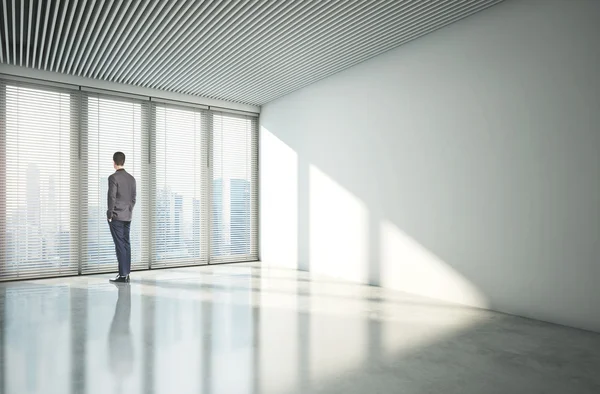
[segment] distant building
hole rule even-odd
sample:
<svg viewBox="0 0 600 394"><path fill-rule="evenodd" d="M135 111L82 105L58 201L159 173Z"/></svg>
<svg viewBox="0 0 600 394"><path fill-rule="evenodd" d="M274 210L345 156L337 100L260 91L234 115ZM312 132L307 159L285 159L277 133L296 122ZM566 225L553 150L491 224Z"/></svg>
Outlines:
<svg viewBox="0 0 600 394"><path fill-rule="evenodd" d="M201 254L201 205L200 200L194 198L192 203L193 207L192 220L192 237L191 244L192 256L195 258L199 258Z"/></svg>
<svg viewBox="0 0 600 394"><path fill-rule="evenodd" d="M27 192L26 196L27 212L27 219L25 225L26 234L24 239L25 243L25 247L20 248L24 254L20 260L30 261L38 261L44 258L43 253L41 222L41 211L40 170L36 164L29 163L27 170Z"/></svg>
<svg viewBox="0 0 600 394"><path fill-rule="evenodd" d="M246 255L250 254L251 240L251 236L250 232L251 228L250 189L250 182L244 179L230 179L230 233L231 245L230 254L237 254Z"/></svg>
<svg viewBox="0 0 600 394"><path fill-rule="evenodd" d="M183 221L183 196L174 193L173 198L173 237L172 241L176 246L177 248L181 248L184 240Z"/></svg>
<svg viewBox="0 0 600 394"><path fill-rule="evenodd" d="M212 202L211 206L212 210L211 221L211 256L216 257L228 254L228 249L227 240L225 236L223 214L223 180L219 178L220 179L213 179Z"/></svg>
<svg viewBox="0 0 600 394"><path fill-rule="evenodd" d="M163 188L157 190L156 200L155 223L155 229L154 233L155 235L154 245L156 258L159 260L168 254L168 247L171 236L172 238L171 214L170 197L168 191Z"/></svg>

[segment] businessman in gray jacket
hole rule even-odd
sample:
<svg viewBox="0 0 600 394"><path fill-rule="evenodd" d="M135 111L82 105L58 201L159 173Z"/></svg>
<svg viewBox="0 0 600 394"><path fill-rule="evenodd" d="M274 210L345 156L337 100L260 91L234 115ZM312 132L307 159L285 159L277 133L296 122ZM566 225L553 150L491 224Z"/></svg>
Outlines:
<svg viewBox="0 0 600 394"><path fill-rule="evenodd" d="M134 177L125 171L123 167L125 162L125 154L121 152L116 152L113 157L115 173L108 178L108 204L107 217L114 242L117 256L119 273L114 279L111 279L112 282L129 282L129 277L131 265L131 256L130 229L133 211L136 201L136 181Z"/></svg>

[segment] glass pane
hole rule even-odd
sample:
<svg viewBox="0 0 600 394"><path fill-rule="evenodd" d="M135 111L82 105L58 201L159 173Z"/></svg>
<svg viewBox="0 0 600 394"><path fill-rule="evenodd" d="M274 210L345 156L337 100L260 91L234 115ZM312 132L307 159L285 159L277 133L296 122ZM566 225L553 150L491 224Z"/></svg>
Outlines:
<svg viewBox="0 0 600 394"><path fill-rule="evenodd" d="M254 182L254 173L252 157L252 142L253 134L252 121L246 118L226 115L214 114L213 119L213 169L211 255L214 260L245 259L251 256L252 245L251 228L252 224L251 195Z"/></svg>
<svg viewBox="0 0 600 394"><path fill-rule="evenodd" d="M154 251L154 264L182 264L199 263L201 255L202 218L201 217L202 193L201 174L202 170L201 155L202 148L201 139L201 113L193 111L167 107L155 107L156 124L156 177Z"/></svg>
<svg viewBox="0 0 600 394"><path fill-rule="evenodd" d="M114 153L118 151L124 152L126 156L125 169L136 178L138 198L134 209L131 230L132 267L139 268L145 266L142 256L143 248L147 246L142 241L141 213L146 203L141 192L143 186L141 149L142 145L142 109L140 103L89 97L87 101L87 146L87 223L86 246L87 253L84 266L85 272L96 271L117 270L117 265L114 245L106 217L108 184L108 178L114 171L112 158Z"/></svg>
<svg viewBox="0 0 600 394"><path fill-rule="evenodd" d="M75 222L73 218L71 187L72 182L71 163L71 99L70 94L6 85L6 129L5 133L6 185L1 185L5 189L6 207L2 214L6 221L5 234L6 247L1 275L12 277L75 273L77 268L74 240Z"/></svg>

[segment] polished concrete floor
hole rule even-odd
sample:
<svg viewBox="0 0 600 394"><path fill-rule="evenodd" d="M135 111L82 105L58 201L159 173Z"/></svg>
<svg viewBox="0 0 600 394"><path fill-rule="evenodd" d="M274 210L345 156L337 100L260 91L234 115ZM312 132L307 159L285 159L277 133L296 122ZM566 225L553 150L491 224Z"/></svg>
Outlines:
<svg viewBox="0 0 600 394"><path fill-rule="evenodd" d="M134 273L131 284L117 286L107 283L107 276L80 277L0 284L0 393L231 393L235 394L254 393L462 393L558 393L563 394L600 393L600 334L592 333L491 312L449 305L378 288L356 285L291 270L248 264L239 264Z"/></svg>

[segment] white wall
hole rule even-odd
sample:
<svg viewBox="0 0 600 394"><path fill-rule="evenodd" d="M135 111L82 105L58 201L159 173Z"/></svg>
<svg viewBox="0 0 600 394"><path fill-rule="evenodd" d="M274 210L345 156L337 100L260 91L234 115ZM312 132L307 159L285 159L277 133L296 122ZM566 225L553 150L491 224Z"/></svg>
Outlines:
<svg viewBox="0 0 600 394"><path fill-rule="evenodd" d="M600 54L600 1L591 0L508 0L496 6L262 107L261 121L261 252L263 261L381 285L441 299L600 331Z"/></svg>

